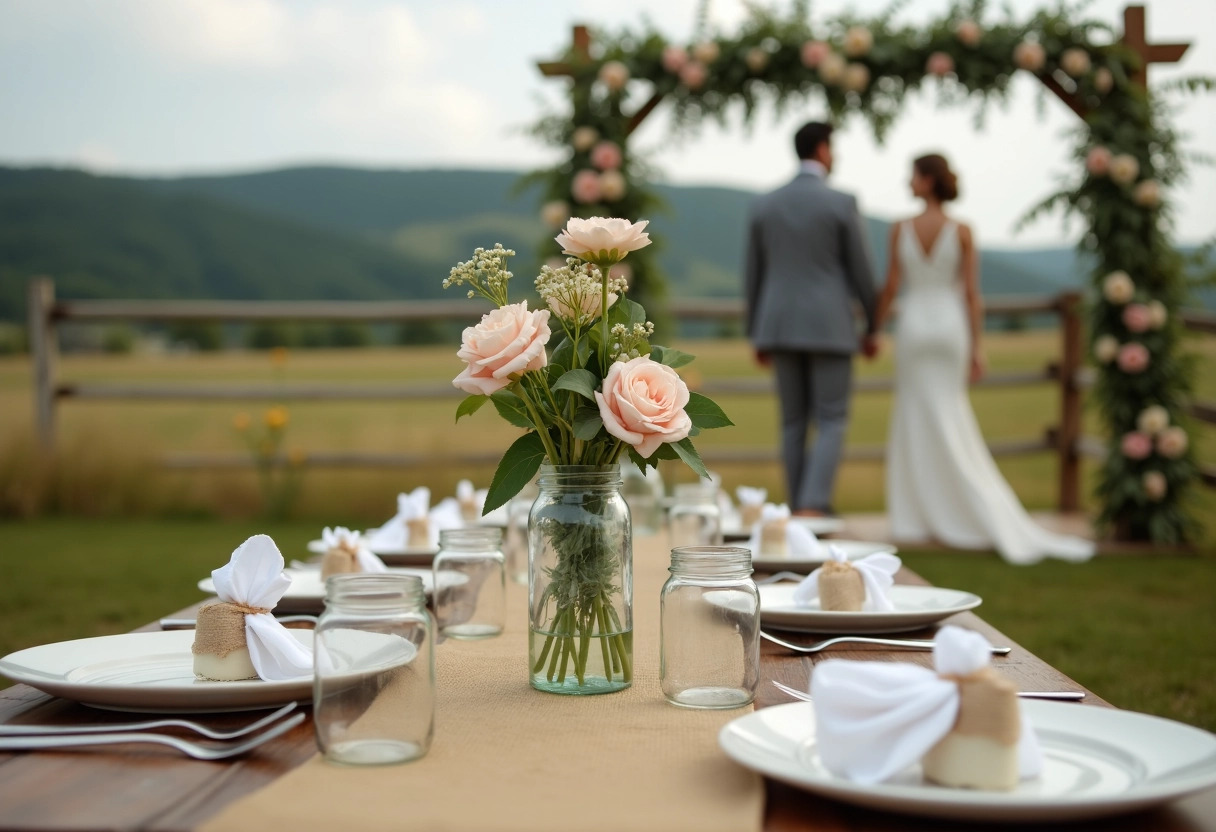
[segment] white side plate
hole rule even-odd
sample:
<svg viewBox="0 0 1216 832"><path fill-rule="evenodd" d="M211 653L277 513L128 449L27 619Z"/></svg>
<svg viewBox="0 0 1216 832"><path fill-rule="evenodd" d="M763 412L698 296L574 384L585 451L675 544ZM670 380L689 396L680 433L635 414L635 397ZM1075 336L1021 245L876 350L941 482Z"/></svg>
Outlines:
<svg viewBox="0 0 1216 832"><path fill-rule="evenodd" d="M895 585L887 594L897 609L889 612L860 611L856 612L826 611L820 609L818 599L806 607L795 604L792 597L798 583L792 581L760 586L761 620L766 627L803 632L860 634L904 632L923 628L955 614L973 609L983 602L979 596L962 591L933 587Z"/></svg>
<svg viewBox="0 0 1216 832"><path fill-rule="evenodd" d="M733 760L768 777L841 801L870 808L945 819L1018 822L1068 821L1122 814L1163 803L1216 786L1216 736L1188 725L1133 712L1055 702L1023 701L1024 712L1036 728L1044 756L1044 770L1038 779L1026 780L1010 793L947 788L923 781L919 766L910 767L885 783L864 787L824 770L817 753L814 711L811 703L794 703L762 709L725 725L719 735L720 745Z"/></svg>

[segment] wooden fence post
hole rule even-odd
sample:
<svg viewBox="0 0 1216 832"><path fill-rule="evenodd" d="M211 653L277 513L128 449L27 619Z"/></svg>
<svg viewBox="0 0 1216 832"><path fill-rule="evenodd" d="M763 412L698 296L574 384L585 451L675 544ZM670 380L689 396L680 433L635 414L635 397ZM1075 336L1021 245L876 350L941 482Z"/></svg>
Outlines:
<svg viewBox="0 0 1216 832"><path fill-rule="evenodd" d="M1061 512L1077 512L1080 508L1080 461L1079 444L1082 434L1082 398L1079 374L1083 365L1083 329L1081 317L1082 297L1077 291L1061 294L1058 300L1061 329L1061 360L1059 366L1060 404L1060 426L1056 436L1059 461L1059 485L1058 508Z"/></svg>
<svg viewBox="0 0 1216 832"><path fill-rule="evenodd" d="M36 277L28 283L28 327L32 364L34 388L34 416L37 435L44 451L49 452L54 451L55 439L55 372L58 348L54 322L52 315L55 300L54 283L49 277Z"/></svg>

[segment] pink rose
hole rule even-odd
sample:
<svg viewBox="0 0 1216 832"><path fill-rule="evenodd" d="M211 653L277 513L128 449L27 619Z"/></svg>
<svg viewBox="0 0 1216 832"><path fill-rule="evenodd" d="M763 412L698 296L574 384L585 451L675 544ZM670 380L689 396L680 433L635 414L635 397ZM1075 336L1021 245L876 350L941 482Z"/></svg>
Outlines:
<svg viewBox="0 0 1216 832"><path fill-rule="evenodd" d="M959 40L966 46L974 48L979 44L982 38L982 31L978 23L973 20L968 19L960 22L956 29L956 34Z"/></svg>
<svg viewBox="0 0 1216 832"><path fill-rule="evenodd" d="M1022 41L1015 48L1013 55L1014 63L1021 69L1032 72L1036 72L1043 68L1046 60L1046 54L1042 45L1032 41Z"/></svg>
<svg viewBox="0 0 1216 832"><path fill-rule="evenodd" d="M1188 436L1184 429L1178 426L1171 426L1164 429L1157 437L1157 450L1163 456L1170 459L1178 459L1184 455L1189 445Z"/></svg>
<svg viewBox="0 0 1216 832"><path fill-rule="evenodd" d="M1105 67L1100 67L1094 74L1094 85L1096 90L1103 95L1110 92L1114 84L1114 77L1111 71Z"/></svg>
<svg viewBox="0 0 1216 832"><path fill-rule="evenodd" d="M1143 460L1151 454L1153 449L1153 442L1150 436L1137 430L1125 434L1121 441L1121 453L1127 458L1133 460Z"/></svg>
<svg viewBox="0 0 1216 832"><path fill-rule="evenodd" d="M599 176L595 171L586 169L578 172L572 180L571 193L576 202L583 204L593 204L599 202L601 198L601 190Z"/></svg>
<svg viewBox="0 0 1216 832"><path fill-rule="evenodd" d="M1109 149L1104 146L1099 145L1090 149L1086 157L1086 168L1090 175L1096 177L1105 177L1109 171L1112 158L1112 154Z"/></svg>
<svg viewBox="0 0 1216 832"><path fill-rule="evenodd" d="M807 41L802 45L800 54L803 65L809 69L815 69L832 50L831 46L826 41Z"/></svg>
<svg viewBox="0 0 1216 832"><path fill-rule="evenodd" d="M931 54L927 60L926 65L926 73L934 76L943 77L953 72L955 67L953 59L948 53L938 51Z"/></svg>
<svg viewBox="0 0 1216 832"><path fill-rule="evenodd" d="M1152 321L1151 313L1144 304L1130 304L1124 308L1122 316L1123 323L1131 333L1143 333L1150 328Z"/></svg>
<svg viewBox="0 0 1216 832"><path fill-rule="evenodd" d="M678 74L683 67L688 63L689 59L688 53L685 49L678 46L671 45L666 47L663 51L661 61L663 68L668 72L674 74Z"/></svg>
<svg viewBox="0 0 1216 832"><path fill-rule="evenodd" d="M1150 353L1142 344L1133 342L1125 344L1120 348L1116 359L1119 369L1128 374L1137 374L1143 372L1150 364Z"/></svg>
<svg viewBox="0 0 1216 832"><path fill-rule="evenodd" d="M1142 478L1142 485L1145 495L1150 501L1157 502L1162 501L1168 492L1168 482L1163 474L1159 471L1146 471Z"/></svg>
<svg viewBox="0 0 1216 832"><path fill-rule="evenodd" d="M607 61L599 70L598 79L612 92L618 92L624 89L630 79L630 70L621 61Z"/></svg>
<svg viewBox="0 0 1216 832"><path fill-rule="evenodd" d="M462 346L457 355L469 365L453 381L454 386L468 393L488 395L508 386L513 380L509 377L540 369L547 365L546 345L550 337L549 310L528 311L527 301L497 308L483 316L480 323L463 331Z"/></svg>
<svg viewBox="0 0 1216 832"><path fill-rule="evenodd" d="M682 68L679 74L681 82L690 90L696 91L700 89L706 82L708 75L708 71L705 64L698 61L691 61Z"/></svg>
<svg viewBox="0 0 1216 832"><path fill-rule="evenodd" d="M623 155L620 147L613 141L602 141L594 146L590 154L591 163L600 170L614 170L620 167L623 161Z"/></svg>
<svg viewBox="0 0 1216 832"><path fill-rule="evenodd" d="M691 429L691 421L684 410L689 400L689 390L678 374L668 366L652 361L648 354L625 362L614 362L603 382L603 392L596 392L601 418L608 433L633 447L641 458L650 458L661 444L678 442L687 437Z"/></svg>

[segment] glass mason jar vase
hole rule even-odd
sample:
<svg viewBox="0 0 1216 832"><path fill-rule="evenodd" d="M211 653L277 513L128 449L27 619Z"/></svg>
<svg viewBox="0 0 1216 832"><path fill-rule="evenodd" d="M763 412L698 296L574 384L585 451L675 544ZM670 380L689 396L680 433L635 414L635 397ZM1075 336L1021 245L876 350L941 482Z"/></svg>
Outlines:
<svg viewBox="0 0 1216 832"><path fill-rule="evenodd" d="M473 527L441 530L440 547L433 563L435 617L441 634L446 637L471 640L496 636L502 634L505 618L505 559L501 549L502 529L494 527Z"/></svg>
<svg viewBox="0 0 1216 832"><path fill-rule="evenodd" d="M688 547L672 549L669 578L661 591L661 647L660 680L664 695L670 703L688 708L723 709L739 707L754 701L759 675L760 636L759 593L752 578L751 551L742 547Z"/></svg>
<svg viewBox="0 0 1216 832"><path fill-rule="evenodd" d="M712 482L703 482L676 485L674 499L669 518L670 545L672 549L694 546L719 546L723 544L722 517L718 502L718 487Z"/></svg>
<svg viewBox="0 0 1216 832"><path fill-rule="evenodd" d="M326 607L315 626L314 724L318 746L328 761L358 765L378 765L405 762L425 755L432 741L435 694L433 623L427 609L422 579L417 576L353 573L330 577L326 584Z"/></svg>
<svg viewBox="0 0 1216 832"><path fill-rule="evenodd" d="M530 634L529 657L532 687L542 691L561 694L601 694L625 689L632 684L632 537L629 511L620 491L622 481L619 466L554 466L546 463L541 466L538 495L529 517L529 594Z"/></svg>

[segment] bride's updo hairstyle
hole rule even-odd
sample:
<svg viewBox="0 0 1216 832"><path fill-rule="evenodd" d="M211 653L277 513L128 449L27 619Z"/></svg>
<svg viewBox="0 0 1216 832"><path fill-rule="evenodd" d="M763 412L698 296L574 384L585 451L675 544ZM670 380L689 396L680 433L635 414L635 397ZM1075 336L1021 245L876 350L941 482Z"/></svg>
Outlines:
<svg viewBox="0 0 1216 832"><path fill-rule="evenodd" d="M940 154L927 154L914 160L913 164L916 171L922 176L932 181L932 191L935 197L942 202L947 202L958 198L959 193L957 177L950 167L948 161Z"/></svg>

